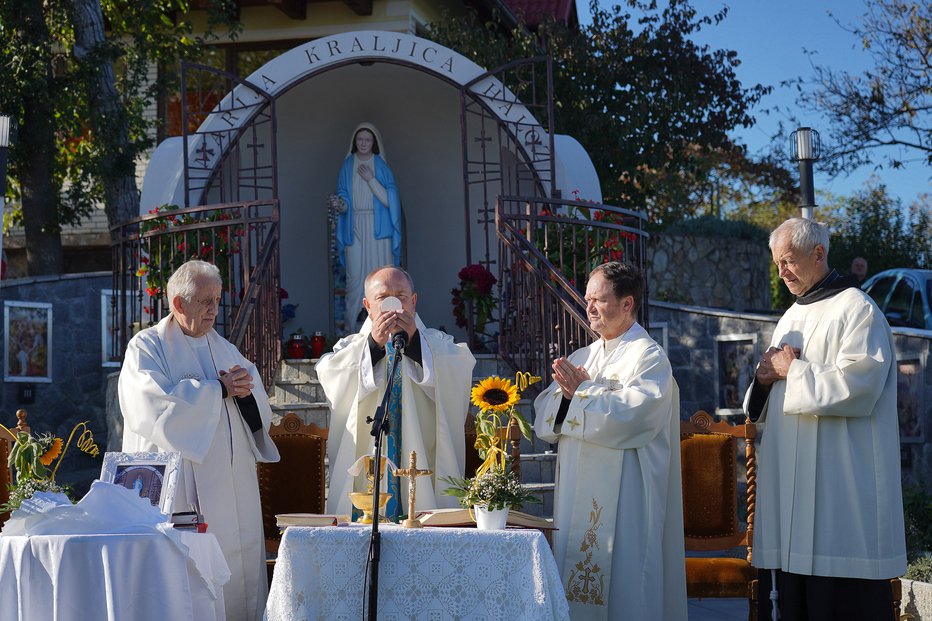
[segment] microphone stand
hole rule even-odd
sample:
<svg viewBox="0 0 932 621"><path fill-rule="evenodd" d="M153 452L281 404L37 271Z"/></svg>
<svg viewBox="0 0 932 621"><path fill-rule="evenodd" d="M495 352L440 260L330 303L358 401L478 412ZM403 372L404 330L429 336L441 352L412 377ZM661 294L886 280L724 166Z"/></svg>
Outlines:
<svg viewBox="0 0 932 621"><path fill-rule="evenodd" d="M367 422L372 422L371 435L375 436L373 486L373 496L372 500L373 514L372 528L370 537L369 556L370 570L368 600L368 621L377 621L378 589L378 581L381 544L379 528L380 517L379 510L379 499L381 480L381 458L383 438L387 436L390 430L390 422L387 413L387 406L393 387L396 368L403 357L405 340L399 339L401 347L396 346L393 334L393 343L396 353L387 377L386 388L382 401L376 410L374 418L367 418Z"/></svg>

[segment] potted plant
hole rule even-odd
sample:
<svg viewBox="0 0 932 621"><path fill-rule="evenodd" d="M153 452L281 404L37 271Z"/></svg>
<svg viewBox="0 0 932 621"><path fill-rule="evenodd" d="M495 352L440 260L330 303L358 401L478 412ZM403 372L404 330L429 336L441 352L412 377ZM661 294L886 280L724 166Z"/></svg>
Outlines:
<svg viewBox="0 0 932 621"><path fill-rule="evenodd" d="M474 333L484 335L485 326L491 318L498 302L493 292L493 287L498 281L487 268L480 264L473 264L462 268L458 274L460 281L459 286L451 291L452 297L453 313L458 327L465 328L471 321Z"/></svg>
<svg viewBox="0 0 932 621"><path fill-rule="evenodd" d="M457 497L463 507L475 512L474 518L480 529L504 529L509 509L519 509L527 502L540 502L532 493L524 489L513 472L508 454L505 448L505 430L514 420L525 438L530 439L530 424L514 407L519 401L521 391L541 378L525 373L517 373L515 385L508 379L493 376L479 382L472 390L472 401L479 409L475 422L476 430L475 446L483 461L472 478L445 477L441 479L450 486L443 493Z"/></svg>

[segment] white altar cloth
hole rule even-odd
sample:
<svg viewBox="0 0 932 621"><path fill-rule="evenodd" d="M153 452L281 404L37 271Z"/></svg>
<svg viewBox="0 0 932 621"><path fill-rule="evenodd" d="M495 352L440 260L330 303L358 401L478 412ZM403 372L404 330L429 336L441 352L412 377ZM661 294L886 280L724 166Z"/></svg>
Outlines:
<svg viewBox="0 0 932 621"><path fill-rule="evenodd" d="M383 621L453 619L465 620L540 621L569 619L567 603L552 553L542 533L536 530L481 531L474 529L446 528L405 529L384 524L380 529L382 542L379 578L378 618ZM290 527L285 530L277 560L266 613L268 621L354 620L362 618L364 575L371 527L348 526L315 528Z"/></svg>
<svg viewBox="0 0 932 621"><path fill-rule="evenodd" d="M0 618L4 621L223 621L225 616L222 586L229 578L229 570L215 537L209 533L180 532L181 541L188 550L187 554L162 533L8 536L0 537Z"/></svg>

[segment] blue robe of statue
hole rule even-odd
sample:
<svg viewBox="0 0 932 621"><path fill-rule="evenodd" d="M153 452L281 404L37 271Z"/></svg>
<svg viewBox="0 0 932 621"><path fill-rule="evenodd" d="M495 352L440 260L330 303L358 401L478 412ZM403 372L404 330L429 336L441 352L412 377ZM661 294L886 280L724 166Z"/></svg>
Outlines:
<svg viewBox="0 0 932 621"><path fill-rule="evenodd" d="M401 209L399 196L392 172L387 164L380 155L374 154L372 159L375 177L386 190L390 203L386 206L373 194L373 199L376 239L391 239L392 250L394 265L399 266L401 255ZM352 197L354 153L346 157L339 173L336 193L347 205L347 210L338 216L336 229L337 251L341 265L345 265L345 247L354 243L353 226L353 204Z"/></svg>

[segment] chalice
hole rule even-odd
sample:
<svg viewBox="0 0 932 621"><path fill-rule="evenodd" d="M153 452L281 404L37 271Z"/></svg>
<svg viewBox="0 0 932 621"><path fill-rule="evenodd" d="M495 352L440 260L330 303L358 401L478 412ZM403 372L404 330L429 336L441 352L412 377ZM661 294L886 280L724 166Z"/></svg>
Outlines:
<svg viewBox="0 0 932 621"><path fill-rule="evenodd" d="M366 492L352 492L348 494L354 507L363 512L363 516L355 521L362 524L372 524L375 515L379 515L380 523L389 521L380 514L393 494L385 492L379 492L378 509L374 511L373 504L373 496L375 472L374 467L374 458L370 456L364 456L364 466L368 483ZM379 467L380 478L384 479L386 461L386 457L381 457Z"/></svg>

